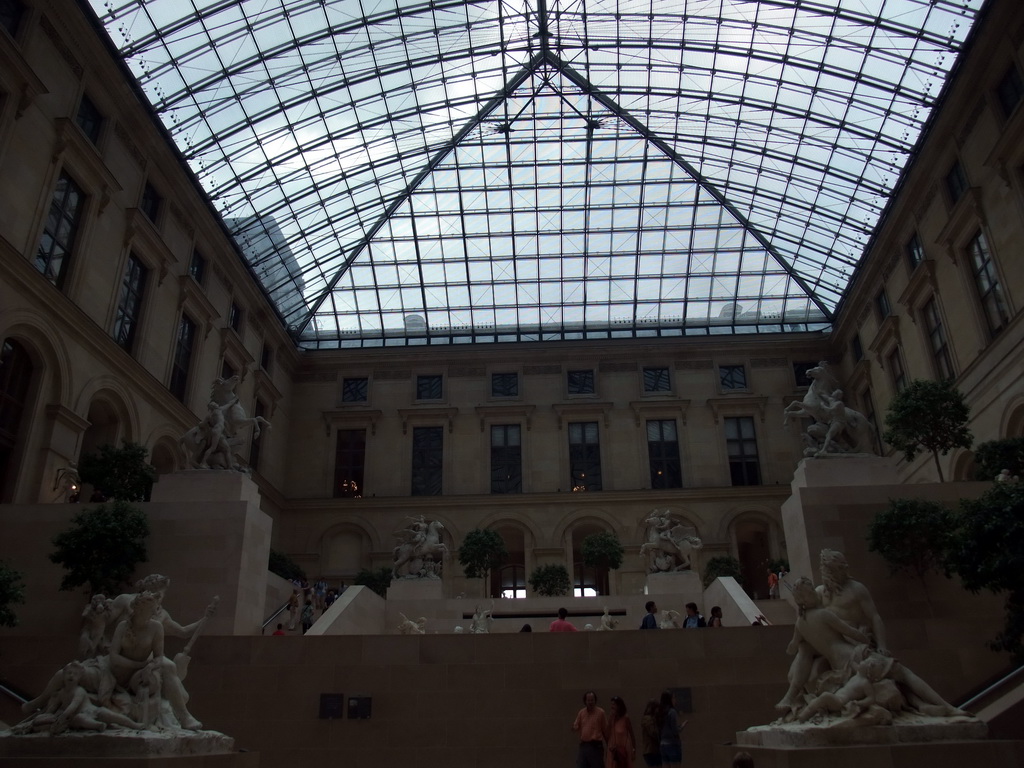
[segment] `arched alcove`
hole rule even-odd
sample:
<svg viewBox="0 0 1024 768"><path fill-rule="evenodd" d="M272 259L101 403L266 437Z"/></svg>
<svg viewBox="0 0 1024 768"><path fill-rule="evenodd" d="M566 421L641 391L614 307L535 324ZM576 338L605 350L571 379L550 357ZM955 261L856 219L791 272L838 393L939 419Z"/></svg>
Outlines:
<svg viewBox="0 0 1024 768"><path fill-rule="evenodd" d="M339 579L351 583L357 573L361 570L371 568L371 559L372 545L370 537L365 531L354 525L344 525L332 529L325 533L322 540L320 575L332 582Z"/></svg>
<svg viewBox="0 0 1024 768"><path fill-rule="evenodd" d="M179 453L173 441L169 438L161 438L154 445L150 454L150 462L156 470L158 475L163 475L175 472L180 465Z"/></svg>
<svg viewBox="0 0 1024 768"><path fill-rule="evenodd" d="M86 418L90 425L83 435L80 456L84 456L93 452L103 445L119 446L122 433L122 418L118 408L112 400L104 396L97 396L90 403Z"/></svg>
<svg viewBox="0 0 1024 768"><path fill-rule="evenodd" d="M975 480L977 471L974 452L966 449L954 458L951 470L952 480L961 481L968 481Z"/></svg>
<svg viewBox="0 0 1024 768"><path fill-rule="evenodd" d="M24 453L23 446L29 431L29 416L34 399L35 383L39 375L28 348L15 339L5 338L0 345L0 502L10 501L13 497L15 483Z"/></svg>

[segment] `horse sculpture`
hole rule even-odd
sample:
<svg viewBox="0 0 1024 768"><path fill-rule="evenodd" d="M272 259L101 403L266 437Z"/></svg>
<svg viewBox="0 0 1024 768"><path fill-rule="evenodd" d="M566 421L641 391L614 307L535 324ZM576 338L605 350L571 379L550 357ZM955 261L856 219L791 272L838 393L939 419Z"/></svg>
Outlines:
<svg viewBox="0 0 1024 768"><path fill-rule="evenodd" d="M240 430L251 425L253 429L252 439L258 439L261 433L261 426L270 429L270 423L261 416L248 418L235 391L240 381L238 374L225 379L217 377L211 385L211 393L207 415L201 423L191 429L179 438L179 443L188 457L188 462L191 468L244 470L234 457L234 451L244 442Z"/></svg>
<svg viewBox="0 0 1024 768"><path fill-rule="evenodd" d="M440 562L448 555L448 548L441 540L441 532L445 527L438 521L426 522L422 514L417 518L410 518L414 523L396 534L407 539L394 549L394 561L392 579L407 578L439 578Z"/></svg>
<svg viewBox="0 0 1024 768"><path fill-rule="evenodd" d="M640 555L648 559L649 572L654 573L670 571L692 570L692 558L694 551L702 548L702 542L695 534L694 529L677 523L668 511L655 510L645 521L647 528L647 542L641 546Z"/></svg>
<svg viewBox="0 0 1024 768"><path fill-rule="evenodd" d="M804 452L806 456L820 456L846 453L853 454L874 453L874 427L862 413L846 406L842 400L843 393L825 360L807 370L806 374L812 381L802 401L793 401L785 408L783 425L788 424L790 418L810 418L815 421L806 431L803 437L807 446Z"/></svg>

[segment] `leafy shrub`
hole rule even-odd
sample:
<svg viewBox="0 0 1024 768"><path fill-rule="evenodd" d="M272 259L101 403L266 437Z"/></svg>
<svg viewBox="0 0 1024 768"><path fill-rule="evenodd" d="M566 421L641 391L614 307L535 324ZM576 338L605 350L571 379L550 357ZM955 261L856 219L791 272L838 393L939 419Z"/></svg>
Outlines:
<svg viewBox="0 0 1024 768"><path fill-rule="evenodd" d="M741 575L741 566L739 562L736 558L729 556L718 556L709 559L706 563L702 582L705 589L717 578L722 577L732 577L739 579Z"/></svg>
<svg viewBox="0 0 1024 768"><path fill-rule="evenodd" d="M886 443L903 452L906 461L911 462L921 449L931 451L940 480L944 480L938 458L939 454L945 455L952 449L958 447L970 448L974 437L966 425L970 411L961 392L956 388L952 380L936 381L918 379L913 381L891 401L885 420L887 429L883 436Z"/></svg>
<svg viewBox="0 0 1024 768"><path fill-rule="evenodd" d="M144 501L149 498L152 486L157 478L156 470L146 461L148 449L138 444L125 442L120 449L108 444L100 446L96 451L85 455L80 458L78 470L82 482L91 484L107 499L115 499L123 501Z"/></svg>
<svg viewBox="0 0 1024 768"><path fill-rule="evenodd" d="M485 578L491 569L499 566L509 556L503 539L497 531L488 529L473 529L467 533L458 550L458 559L464 569L464 573L467 578Z"/></svg>
<svg viewBox="0 0 1024 768"><path fill-rule="evenodd" d="M976 465L976 479L991 481L1004 469L1008 470L1011 475L1024 475L1024 436L988 441L980 444L976 447L974 456Z"/></svg>
<svg viewBox="0 0 1024 768"><path fill-rule="evenodd" d="M392 569L389 567L382 567L375 570L363 569L358 572L354 580L354 585L366 586L383 598L386 598L387 591L392 581Z"/></svg>
<svg viewBox="0 0 1024 768"><path fill-rule="evenodd" d="M952 510L937 502L908 498L890 500L889 506L877 514L869 527L868 548L884 557L894 573L902 570L909 571L922 580L928 571L943 572L945 559L956 524L956 515Z"/></svg>
<svg viewBox="0 0 1024 768"><path fill-rule="evenodd" d="M306 575L303 569L290 557L286 554L271 548L269 555L268 570L277 575L290 581L295 580L302 581L306 579Z"/></svg>
<svg viewBox="0 0 1024 768"><path fill-rule="evenodd" d="M71 590L86 584L91 594L117 594L131 579L137 564L147 560L146 538L149 534L148 518L140 509L122 500L115 500L78 513L72 519L72 527L56 535L53 540L55 550L48 559L68 570L60 585L60 590Z"/></svg>
<svg viewBox="0 0 1024 768"><path fill-rule="evenodd" d="M540 596L560 596L567 595L571 589L572 585L567 569L562 564L548 564L534 568L528 580L532 589Z"/></svg>
<svg viewBox="0 0 1024 768"><path fill-rule="evenodd" d="M607 568L613 570L618 569L622 564L624 556L624 548L615 533L608 531L602 531L585 536L581 544L582 559L585 566L595 568Z"/></svg>
<svg viewBox="0 0 1024 768"><path fill-rule="evenodd" d="M24 596L25 586L22 580L23 574L9 566L4 562L0 560L0 626L15 627L18 623L18 618L12 606L16 604L21 604L25 602Z"/></svg>

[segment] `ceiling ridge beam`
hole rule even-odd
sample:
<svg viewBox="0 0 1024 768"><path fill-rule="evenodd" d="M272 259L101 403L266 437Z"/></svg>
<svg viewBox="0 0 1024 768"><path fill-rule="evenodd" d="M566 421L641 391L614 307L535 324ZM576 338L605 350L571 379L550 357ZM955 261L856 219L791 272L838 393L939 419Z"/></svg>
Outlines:
<svg viewBox="0 0 1024 768"><path fill-rule="evenodd" d="M787 259L780 254L761 231L728 200L723 193L670 145L654 133L649 128L562 59L548 50L543 55L548 63L586 94L601 104L661 151L673 162L689 174L698 185L706 191L738 221L806 293L807 297L823 314L828 321L832 321L833 313L822 302L810 286Z"/></svg>
<svg viewBox="0 0 1024 768"><path fill-rule="evenodd" d="M396 196L358 242L352 248L348 256L346 256L334 277L327 285L299 325L299 336L312 321L328 297L332 293L344 274L399 207L409 199L418 187L465 138L468 134L482 123L486 117L505 101L535 73L545 60L545 54L542 52L537 54L515 75L507 81L503 88L492 96L482 108L449 140L438 150L398 196Z"/></svg>

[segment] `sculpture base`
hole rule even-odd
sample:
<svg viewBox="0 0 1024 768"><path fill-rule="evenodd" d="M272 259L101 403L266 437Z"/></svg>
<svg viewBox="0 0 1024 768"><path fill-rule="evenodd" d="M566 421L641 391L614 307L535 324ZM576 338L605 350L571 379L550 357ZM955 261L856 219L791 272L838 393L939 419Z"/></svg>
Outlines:
<svg viewBox="0 0 1024 768"><path fill-rule="evenodd" d="M673 572L649 573L646 579L646 594L651 595L683 595L695 600L702 594L702 587L699 576L695 570Z"/></svg>
<svg viewBox="0 0 1024 768"><path fill-rule="evenodd" d="M737 733L736 745L782 748L838 747L955 741L984 740L987 735L987 725L979 720L966 718L962 721L939 718L918 718L912 721L898 722L888 726L826 727L809 724L797 724L757 726Z"/></svg>
<svg viewBox="0 0 1024 768"><path fill-rule="evenodd" d="M8 731L0 733L0 764L6 767L21 759L27 764L54 766L65 761L69 765L87 765L94 761L116 758L119 766L125 760L139 760L141 765L152 759L160 759L164 765L168 758L180 758L184 761L175 765L190 765L189 759L197 765L205 765L210 758L220 756L226 757L225 766L232 766L231 758L256 753L238 753L234 751L234 739L216 731L201 731L197 732L174 730L140 732L116 729L109 729L103 732L90 731L65 733L55 737L45 733L14 735ZM258 755L255 763L250 760L236 764L248 768L258 764Z"/></svg>
<svg viewBox="0 0 1024 768"><path fill-rule="evenodd" d="M405 601L438 600L443 599L443 582L439 579L422 578L418 579L399 579L392 581L387 592L387 599Z"/></svg>
<svg viewBox="0 0 1024 768"><path fill-rule="evenodd" d="M736 753L740 751L748 751L758 768L818 768L824 766L886 766L890 768L919 768L923 766L1024 766L1024 741L992 740L972 740L962 741L944 741L925 743L903 743L887 745L866 745L842 747L772 748L736 744L715 746L714 768L729 768Z"/></svg>

